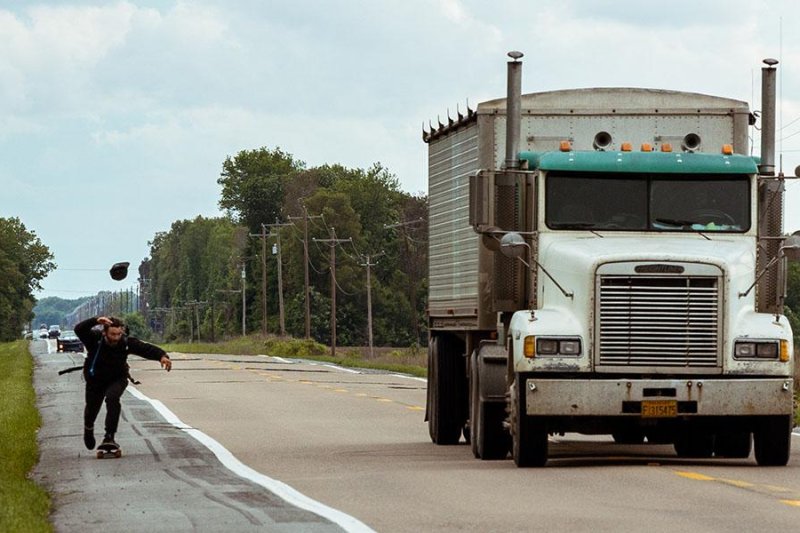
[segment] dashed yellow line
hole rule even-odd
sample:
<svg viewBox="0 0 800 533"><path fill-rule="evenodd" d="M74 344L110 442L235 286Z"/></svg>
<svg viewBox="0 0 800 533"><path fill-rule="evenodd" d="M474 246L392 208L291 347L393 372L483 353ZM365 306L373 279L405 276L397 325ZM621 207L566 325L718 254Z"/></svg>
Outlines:
<svg viewBox="0 0 800 533"><path fill-rule="evenodd" d="M770 496L775 496L778 494L797 493L796 490L785 487L770 485L762 485L741 480L721 478L717 478L696 472L686 471L676 471L674 473L685 478L700 481L708 481L715 482L735 487ZM784 498L777 500L784 504L795 507L800 507L800 499L789 499Z"/></svg>
<svg viewBox="0 0 800 533"><path fill-rule="evenodd" d="M706 475L694 472L682 471L675 471L679 476L684 477L690 479L704 481L714 481L715 478L707 476Z"/></svg>

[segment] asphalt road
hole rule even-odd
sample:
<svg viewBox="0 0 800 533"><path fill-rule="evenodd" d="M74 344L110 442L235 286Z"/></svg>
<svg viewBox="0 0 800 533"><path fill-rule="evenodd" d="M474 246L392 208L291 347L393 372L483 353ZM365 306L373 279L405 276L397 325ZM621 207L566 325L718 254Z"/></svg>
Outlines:
<svg viewBox="0 0 800 533"><path fill-rule="evenodd" d="M313 501L357 521L341 526L354 531L365 526L378 531L677 531L790 531L800 529L800 441L795 441L789 467L759 468L752 457L745 460L678 460L670 446L617 446L609 438L568 435L551 442L551 460L545 469L517 469L511 461L475 461L467 445L439 447L431 444L424 421L425 382L414 378L374 372L359 373L330 366L266 357L173 354L174 369L166 374L156 363L131 357L134 376L142 381L136 393L123 396L124 420L117 438L126 451L138 448L136 468L143 477L148 469L163 468L170 447L159 448L140 432L149 425L190 438L196 429L248 466L238 469L240 482L259 495L249 513L259 510L259 501L274 501L260 476L283 482ZM179 501L187 523L202 524L206 502L190 499L154 483L145 491L126 492L142 508L144 493ZM76 476L90 484L105 475L96 468L126 464L124 460L90 461L79 447L80 436L70 435L71 448L47 452L79 458ZM169 415L148 422L131 420L126 413L144 411L153 404ZM333 527L328 519L317 516L319 527ZM265 516L262 530L274 527ZM312 531L302 522L296 531ZM69 402L81 403L72 391ZM71 496L56 498L57 506Z"/></svg>

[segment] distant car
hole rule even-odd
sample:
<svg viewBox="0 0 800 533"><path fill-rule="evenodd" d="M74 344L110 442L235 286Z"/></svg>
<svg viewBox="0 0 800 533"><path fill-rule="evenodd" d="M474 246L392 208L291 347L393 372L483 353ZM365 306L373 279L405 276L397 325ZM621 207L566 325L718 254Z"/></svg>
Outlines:
<svg viewBox="0 0 800 533"><path fill-rule="evenodd" d="M38 333L38 338L42 339L46 339L49 338L49 332L47 328L42 328L44 329L40 329Z"/></svg>
<svg viewBox="0 0 800 533"><path fill-rule="evenodd" d="M61 335L60 327L59 325L51 325L48 334L49 338L57 338Z"/></svg>
<svg viewBox="0 0 800 533"><path fill-rule="evenodd" d="M73 331L63 331L57 341L57 348L58 352L81 352L84 350L84 346Z"/></svg>

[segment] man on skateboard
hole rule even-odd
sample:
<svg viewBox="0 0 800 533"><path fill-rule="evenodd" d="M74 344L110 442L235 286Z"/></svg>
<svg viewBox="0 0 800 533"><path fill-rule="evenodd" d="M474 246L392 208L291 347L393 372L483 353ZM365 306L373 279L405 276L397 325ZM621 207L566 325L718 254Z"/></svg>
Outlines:
<svg viewBox="0 0 800 533"><path fill-rule="evenodd" d="M101 316L87 319L74 326L74 332L86 347L87 357L84 363L83 374L86 382L84 420L84 445L90 450L95 447L94 424L104 399L106 403L105 434L104 439L98 449L98 458L101 451L107 451L118 457L119 447L114 440L121 411L120 398L127 386L129 372L127 362L127 354L134 354L144 358L159 361L162 367L170 372L172 363L165 351L159 347L126 335L124 323L118 318ZM94 329L98 325L102 326L102 332Z"/></svg>

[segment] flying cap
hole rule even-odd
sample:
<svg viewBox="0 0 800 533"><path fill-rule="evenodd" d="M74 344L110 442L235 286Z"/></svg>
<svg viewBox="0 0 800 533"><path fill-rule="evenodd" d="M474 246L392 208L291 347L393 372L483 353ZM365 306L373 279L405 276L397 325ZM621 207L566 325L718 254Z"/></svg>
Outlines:
<svg viewBox="0 0 800 533"><path fill-rule="evenodd" d="M126 278L128 273L129 262L120 262L113 265L110 270L110 274L111 278L118 281L122 280Z"/></svg>

